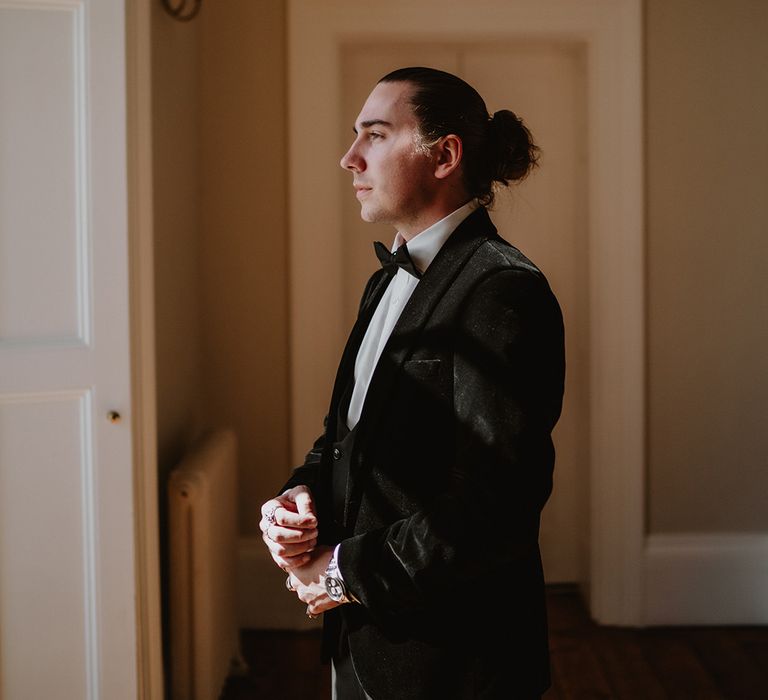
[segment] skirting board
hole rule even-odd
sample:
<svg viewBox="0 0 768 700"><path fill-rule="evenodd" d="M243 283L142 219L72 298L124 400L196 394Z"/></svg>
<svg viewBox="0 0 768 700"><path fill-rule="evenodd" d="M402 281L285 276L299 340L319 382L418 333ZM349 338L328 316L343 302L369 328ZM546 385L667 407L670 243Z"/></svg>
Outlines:
<svg viewBox="0 0 768 700"><path fill-rule="evenodd" d="M306 606L297 599L296 595L288 591L285 586L286 574L274 564L261 538L257 536L240 537L238 545L239 562L238 567L238 620L240 628L260 629L311 630L320 628L320 619L313 621L305 616Z"/></svg>
<svg viewBox="0 0 768 700"><path fill-rule="evenodd" d="M647 537L645 564L645 624L652 625L746 625L768 624L768 534L703 534L669 535L658 534Z"/></svg>

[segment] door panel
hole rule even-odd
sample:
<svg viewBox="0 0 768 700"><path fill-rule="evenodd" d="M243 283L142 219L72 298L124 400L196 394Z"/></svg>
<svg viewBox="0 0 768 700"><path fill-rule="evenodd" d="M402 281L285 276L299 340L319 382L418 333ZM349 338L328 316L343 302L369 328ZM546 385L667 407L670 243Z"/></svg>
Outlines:
<svg viewBox="0 0 768 700"><path fill-rule="evenodd" d="M83 144L76 126L77 111L82 110L82 66L75 60L78 37L73 12L5 8L0 11L0 87L3 101L0 164L0 225L4 232L24 229L25 236L3 236L0 252L0 341L23 341L28 338L57 340L78 338L83 310L78 299L78 278L82 263L84 228L79 203L83 195ZM46 154L42 162L29 154Z"/></svg>
<svg viewBox="0 0 768 700"><path fill-rule="evenodd" d="M124 7L122 0L0 1L0 697L6 700L47 697L120 700L137 697L133 543L133 516L127 256Z"/></svg>
<svg viewBox="0 0 768 700"><path fill-rule="evenodd" d="M94 641L94 620L92 522L84 516L93 514L92 463L84 437L89 414L89 394L75 393L5 397L0 402L0 528L3 546L0 574L0 607L2 614L3 697L51 697L51 678L56 677L56 698L86 698L89 681L88 661ZM45 672L33 672L32 662Z"/></svg>
<svg viewBox="0 0 768 700"><path fill-rule="evenodd" d="M524 119L542 149L541 166L525 183L499 193L491 214L502 235L531 258L545 272L563 308L566 327L567 376L564 412L554 434L557 456L554 492L542 515L541 544L548 582L585 581L587 566L589 442L588 272L587 225L586 57L581 46L573 42L399 43L348 45L343 52L340 86L343 95L339 155L347 149L352 137L351 126L366 97L379 78L394 68L410 65L425 65L457 73L480 91L490 112L507 107ZM390 246L395 232L390 226L362 223L348 174L340 173L347 195L342 199L345 284L344 305L348 327L352 325L362 286L376 264L370 241L378 239Z"/></svg>

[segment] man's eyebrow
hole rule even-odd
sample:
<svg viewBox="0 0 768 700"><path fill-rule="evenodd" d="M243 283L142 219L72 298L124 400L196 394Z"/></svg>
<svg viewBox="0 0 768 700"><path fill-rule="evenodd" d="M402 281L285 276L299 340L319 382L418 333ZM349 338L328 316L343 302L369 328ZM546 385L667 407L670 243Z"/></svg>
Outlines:
<svg viewBox="0 0 768 700"><path fill-rule="evenodd" d="M360 128L369 128L372 126L379 125L391 127L392 125L391 123L385 120L379 119L374 119L360 122ZM359 133L357 127L353 127L353 131L355 134Z"/></svg>

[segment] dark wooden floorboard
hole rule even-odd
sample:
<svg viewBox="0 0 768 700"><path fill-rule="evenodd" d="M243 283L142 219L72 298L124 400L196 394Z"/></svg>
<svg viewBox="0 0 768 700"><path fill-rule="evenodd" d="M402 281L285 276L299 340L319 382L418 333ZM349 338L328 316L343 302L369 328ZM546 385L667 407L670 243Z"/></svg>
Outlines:
<svg viewBox="0 0 768 700"><path fill-rule="evenodd" d="M734 637L757 666L765 671L768 669L768 635L766 635L763 627L749 627L736 629L732 633Z"/></svg>
<svg viewBox="0 0 768 700"><path fill-rule="evenodd" d="M668 630L653 630L640 635L640 642L644 655L670 698L696 698L700 700L722 700L723 697L716 686L712 677L687 642L676 633Z"/></svg>
<svg viewBox="0 0 768 700"><path fill-rule="evenodd" d="M710 628L703 628L699 630L692 630L687 634L688 642L708 670L724 697L735 700L749 699L756 697L768 698L768 679L762 675L753 660L730 631Z"/></svg>
<svg viewBox="0 0 768 700"><path fill-rule="evenodd" d="M611 698L611 691L604 673L591 645L584 644L577 638L567 636L561 633L553 633L550 645L552 673L555 681L556 694L565 699L578 698L601 700ZM555 693L546 693L545 698L549 700Z"/></svg>
<svg viewBox="0 0 768 700"><path fill-rule="evenodd" d="M619 698L651 700L665 700L668 696L645 657L635 634L631 631L609 627L601 628L596 626L590 642L594 646L598 657L610 684L612 698Z"/></svg>
<svg viewBox="0 0 768 700"><path fill-rule="evenodd" d="M553 685L543 698L552 700L768 700L768 627L705 627L640 629L601 627L592 622L575 588L559 586L547 589ZM330 700L330 668L319 663L320 631L298 632L243 630L241 634L243 656L248 664L248 675L230 678L220 700L259 700L263 698L287 700Z"/></svg>

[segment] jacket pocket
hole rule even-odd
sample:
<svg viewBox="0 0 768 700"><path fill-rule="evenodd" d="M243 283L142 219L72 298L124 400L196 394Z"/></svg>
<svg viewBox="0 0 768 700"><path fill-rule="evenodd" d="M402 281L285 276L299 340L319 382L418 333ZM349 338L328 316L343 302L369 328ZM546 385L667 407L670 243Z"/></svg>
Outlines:
<svg viewBox="0 0 768 700"><path fill-rule="evenodd" d="M403 368L407 375L417 378L421 378L437 376L440 372L441 366L441 359L431 359L409 360L404 362Z"/></svg>

